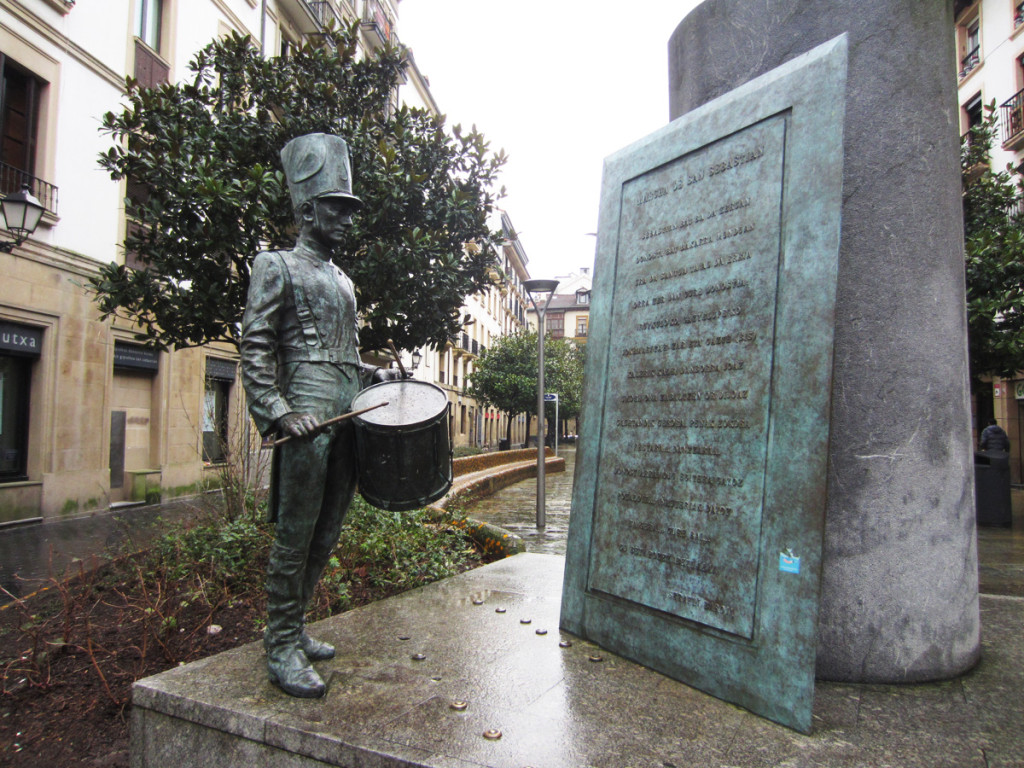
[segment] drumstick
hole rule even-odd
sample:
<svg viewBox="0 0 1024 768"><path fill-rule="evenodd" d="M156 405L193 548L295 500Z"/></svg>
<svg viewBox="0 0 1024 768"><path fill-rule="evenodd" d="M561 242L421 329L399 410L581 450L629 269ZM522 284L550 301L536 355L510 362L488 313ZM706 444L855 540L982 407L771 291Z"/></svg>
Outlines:
<svg viewBox="0 0 1024 768"><path fill-rule="evenodd" d="M327 427L349 419L353 417L381 407L389 405L389 401L385 401L375 405L355 411L343 414L320 423L316 428L315 432L321 431ZM273 446L279 446L291 440L295 436L289 435L273 441Z"/></svg>
<svg viewBox="0 0 1024 768"><path fill-rule="evenodd" d="M399 355L398 351L395 346L393 340L388 339L388 344L393 355L397 363L403 379L406 378L406 372Z"/></svg>

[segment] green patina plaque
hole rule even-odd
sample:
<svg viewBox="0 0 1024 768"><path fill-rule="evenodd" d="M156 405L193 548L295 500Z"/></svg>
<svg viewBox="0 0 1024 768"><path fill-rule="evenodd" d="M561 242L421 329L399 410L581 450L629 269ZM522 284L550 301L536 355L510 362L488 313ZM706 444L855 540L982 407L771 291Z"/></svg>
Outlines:
<svg viewBox="0 0 1024 768"><path fill-rule="evenodd" d="M619 230L621 249L612 308L612 326L618 330L609 341L602 446L607 457L598 476L590 587L748 638L753 632L770 403L786 117L779 114L623 184Z"/></svg>
<svg viewBox="0 0 1024 768"><path fill-rule="evenodd" d="M698 109L606 160L588 354L584 415L569 537L562 615L563 627L653 668L799 730L810 731L821 542L824 522L832 350L840 224L846 43L841 37Z"/></svg>

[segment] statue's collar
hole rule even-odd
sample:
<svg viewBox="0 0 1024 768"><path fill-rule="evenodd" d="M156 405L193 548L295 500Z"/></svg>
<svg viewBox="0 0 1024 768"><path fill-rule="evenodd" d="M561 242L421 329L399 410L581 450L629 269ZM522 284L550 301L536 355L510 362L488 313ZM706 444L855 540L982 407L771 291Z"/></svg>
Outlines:
<svg viewBox="0 0 1024 768"><path fill-rule="evenodd" d="M294 253L314 261L326 263L331 261L332 251L318 243L301 240L295 244Z"/></svg>

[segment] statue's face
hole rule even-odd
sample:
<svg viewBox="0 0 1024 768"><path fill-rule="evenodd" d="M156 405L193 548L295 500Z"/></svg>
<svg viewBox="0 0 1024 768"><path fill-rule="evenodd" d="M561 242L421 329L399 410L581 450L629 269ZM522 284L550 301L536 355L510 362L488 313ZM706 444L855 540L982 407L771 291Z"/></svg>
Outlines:
<svg viewBox="0 0 1024 768"><path fill-rule="evenodd" d="M341 198L325 197L314 200L315 214L314 235L324 244L333 248L339 246L344 239L345 232L352 224L352 215L355 210L351 202Z"/></svg>

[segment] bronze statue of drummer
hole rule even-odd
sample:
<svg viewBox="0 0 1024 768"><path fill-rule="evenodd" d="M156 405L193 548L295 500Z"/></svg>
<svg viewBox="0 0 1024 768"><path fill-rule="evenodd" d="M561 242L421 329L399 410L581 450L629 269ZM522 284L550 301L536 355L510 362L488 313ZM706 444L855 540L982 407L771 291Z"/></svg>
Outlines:
<svg viewBox="0 0 1024 768"><path fill-rule="evenodd" d="M268 610L264 640L270 681L292 696L322 697L326 685L310 663L334 657L334 647L305 633L305 611L339 537L341 525L355 493L356 471L351 422L325 428L321 424L348 411L353 398L365 384L392 379L392 372L362 364L358 353L356 304L352 281L331 260L362 201L352 194L352 175L347 143L337 135L313 134L293 138L280 152L299 230L297 242L292 250L260 252L254 259L242 329L241 352L242 376L251 416L262 434L294 438L275 448L272 471L270 513L276 529L267 570Z"/></svg>

